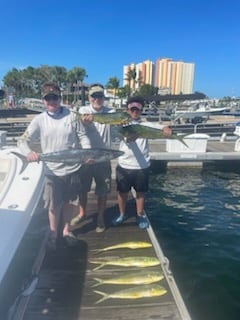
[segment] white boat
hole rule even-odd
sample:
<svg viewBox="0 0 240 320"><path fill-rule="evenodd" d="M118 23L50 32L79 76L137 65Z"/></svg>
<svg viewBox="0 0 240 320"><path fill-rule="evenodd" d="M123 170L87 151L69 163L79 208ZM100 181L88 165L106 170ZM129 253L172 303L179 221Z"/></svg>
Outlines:
<svg viewBox="0 0 240 320"><path fill-rule="evenodd" d="M23 173L19 174L22 165L20 160L10 152L13 151L20 151L15 147L2 147L0 150L0 244L0 286L3 281L11 262L14 257L29 224L33 216L36 212L42 193L44 182L44 169L42 161L39 163L35 162L29 164Z"/></svg>
<svg viewBox="0 0 240 320"><path fill-rule="evenodd" d="M202 103L198 103L186 108L178 109L176 108L172 114L172 117L175 121L180 118L187 120L192 120L192 119L208 117L211 115L220 115L229 110L229 107L214 107L207 105L209 104Z"/></svg>

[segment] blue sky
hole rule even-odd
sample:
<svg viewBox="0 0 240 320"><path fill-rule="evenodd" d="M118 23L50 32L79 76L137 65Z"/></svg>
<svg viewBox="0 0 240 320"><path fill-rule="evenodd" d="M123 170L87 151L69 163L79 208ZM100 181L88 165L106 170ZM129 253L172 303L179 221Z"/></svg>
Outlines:
<svg viewBox="0 0 240 320"><path fill-rule="evenodd" d="M106 84L110 77L118 77L122 81L123 66L133 62L138 63L148 59L154 62L159 58L167 58L195 63L194 90L202 92L211 98L218 98L226 96L240 96L240 25L239 20L240 4L239 0L150 0L146 1L128 0L114 1L110 0L0 0L1 7L0 14L1 39L0 50L0 81L6 73L14 67L18 69L24 68L29 66L38 67L42 65L57 65L66 67L68 70L76 66L84 68L89 76L84 81L88 83L99 82Z"/></svg>

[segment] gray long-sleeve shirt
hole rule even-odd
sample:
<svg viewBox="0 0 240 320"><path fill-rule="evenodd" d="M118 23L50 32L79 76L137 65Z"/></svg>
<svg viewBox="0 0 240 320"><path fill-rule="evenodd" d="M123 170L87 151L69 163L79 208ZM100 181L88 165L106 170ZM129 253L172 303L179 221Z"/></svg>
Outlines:
<svg viewBox="0 0 240 320"><path fill-rule="evenodd" d="M56 119L45 111L35 117L31 122L23 135L19 139L18 146L23 154L26 155L31 151L31 144L40 140L41 149L43 153L47 153L59 151L74 148L78 148L84 144L85 148L91 147L90 143L83 126L79 126L79 122L76 115L68 109L62 106ZM47 173L59 176L63 176L72 173L79 169L81 165L76 158L76 163L72 165L61 163L46 162L47 169Z"/></svg>

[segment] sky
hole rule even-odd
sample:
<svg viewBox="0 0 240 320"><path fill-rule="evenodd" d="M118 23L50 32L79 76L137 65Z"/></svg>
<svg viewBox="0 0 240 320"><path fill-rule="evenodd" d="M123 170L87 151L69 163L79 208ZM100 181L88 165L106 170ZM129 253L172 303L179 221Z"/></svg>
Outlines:
<svg viewBox="0 0 240 320"><path fill-rule="evenodd" d="M210 98L219 98L227 96L240 97L240 25L239 21L240 5L240 0L150 0L146 1L132 0L36 0L0 0L0 26L1 30L0 43L0 87L3 78L13 67L20 70L29 66L36 67L43 65L56 66L62 66L69 70L76 66L85 69L88 77L83 80L89 84L99 82L105 85L111 77L117 77L123 86L123 66L132 63L139 63L149 59L155 63L158 58L170 58L175 61L181 61L195 64L193 92L197 91L205 94Z"/></svg>

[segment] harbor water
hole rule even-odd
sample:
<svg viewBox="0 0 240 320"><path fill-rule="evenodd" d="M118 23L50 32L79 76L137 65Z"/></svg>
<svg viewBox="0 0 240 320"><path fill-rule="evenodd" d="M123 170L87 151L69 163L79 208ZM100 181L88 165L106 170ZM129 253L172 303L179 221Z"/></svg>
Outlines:
<svg viewBox="0 0 240 320"><path fill-rule="evenodd" d="M147 196L146 209L154 231L164 253L170 261L170 267L193 320L239 320L240 308L240 202L240 173L239 168L225 164L220 168L216 167L192 168L172 168L159 173L155 171L151 174L150 191Z"/></svg>

